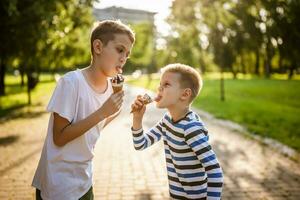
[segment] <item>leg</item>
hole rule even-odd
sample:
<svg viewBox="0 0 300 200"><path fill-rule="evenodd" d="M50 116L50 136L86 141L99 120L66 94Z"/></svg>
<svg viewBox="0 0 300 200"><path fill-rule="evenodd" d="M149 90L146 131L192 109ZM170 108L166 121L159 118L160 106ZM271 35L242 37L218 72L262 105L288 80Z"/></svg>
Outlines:
<svg viewBox="0 0 300 200"><path fill-rule="evenodd" d="M40 190L38 189L36 189L36 200L42 200L40 193Z"/></svg>
<svg viewBox="0 0 300 200"><path fill-rule="evenodd" d="M86 194L85 194L78 200L94 200L93 189L92 185L91 187Z"/></svg>

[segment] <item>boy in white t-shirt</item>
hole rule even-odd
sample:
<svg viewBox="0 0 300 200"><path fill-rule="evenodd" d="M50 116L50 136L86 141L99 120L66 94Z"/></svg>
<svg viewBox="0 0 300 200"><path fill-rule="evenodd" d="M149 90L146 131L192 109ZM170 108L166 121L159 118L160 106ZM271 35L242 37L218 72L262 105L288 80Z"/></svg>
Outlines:
<svg viewBox="0 0 300 200"><path fill-rule="evenodd" d="M123 100L123 91L114 94L109 78L121 73L124 65L129 55L136 36L131 29L119 21L106 20L98 23L97 27L93 31L91 35L91 46L92 60L90 66L81 70L72 71L64 75L59 81L54 92L47 108L51 114L48 126L48 130L41 156L32 184L36 189L36 199L66 200L81 199L93 199L92 182L92 159L94 155L94 147L101 130L112 120L116 117L120 110Z"/></svg>

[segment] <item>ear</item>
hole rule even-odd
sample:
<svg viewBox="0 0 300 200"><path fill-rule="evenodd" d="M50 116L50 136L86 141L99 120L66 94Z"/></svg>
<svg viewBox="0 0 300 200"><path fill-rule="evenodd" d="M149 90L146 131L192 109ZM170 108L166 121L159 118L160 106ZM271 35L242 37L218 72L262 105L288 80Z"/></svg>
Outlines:
<svg viewBox="0 0 300 200"><path fill-rule="evenodd" d="M101 40L99 39L95 39L93 42L93 49L95 54L101 54L103 48L103 44Z"/></svg>
<svg viewBox="0 0 300 200"><path fill-rule="evenodd" d="M189 100L192 94L192 90L189 88L185 88L182 93L181 98L183 100Z"/></svg>

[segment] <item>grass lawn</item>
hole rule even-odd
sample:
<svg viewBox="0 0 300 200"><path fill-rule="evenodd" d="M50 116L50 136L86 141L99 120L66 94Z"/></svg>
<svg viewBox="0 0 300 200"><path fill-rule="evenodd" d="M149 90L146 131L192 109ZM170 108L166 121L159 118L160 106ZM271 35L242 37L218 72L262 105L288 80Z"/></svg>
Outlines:
<svg viewBox="0 0 300 200"><path fill-rule="evenodd" d="M220 82L216 76L209 74L204 77L204 86L198 98L194 101L193 106L211 113L216 117L230 120L238 123L246 127L252 132L259 135L275 139L295 149L300 152L300 80L293 80L271 79L270 80L247 77L236 79L232 79L231 77L227 77L225 81L225 102L220 102ZM147 77L143 76L138 80L129 80L127 83L147 88L155 91L159 82L158 78L154 78L150 85L148 82Z"/></svg>
<svg viewBox="0 0 300 200"><path fill-rule="evenodd" d="M10 75L6 75L5 80L6 86L5 90L7 95L0 97L0 118L10 115L21 115L22 113L27 111L21 108L26 108L28 100L27 93L27 88L25 85L24 87L20 86L20 78ZM51 95L56 84L51 75L44 75L46 74L40 76L40 82L36 87L31 93L31 99L32 103L31 110L38 106L43 106L45 111L45 107L48 102Z"/></svg>

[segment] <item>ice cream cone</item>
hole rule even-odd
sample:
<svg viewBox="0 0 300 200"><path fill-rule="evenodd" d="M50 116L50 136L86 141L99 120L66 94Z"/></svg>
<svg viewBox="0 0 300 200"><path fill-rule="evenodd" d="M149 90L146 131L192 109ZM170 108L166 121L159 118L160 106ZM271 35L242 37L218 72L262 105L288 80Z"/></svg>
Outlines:
<svg viewBox="0 0 300 200"><path fill-rule="evenodd" d="M143 104L146 105L154 101L152 99L148 94L144 94L143 98L142 96L143 100ZM136 109L132 109L130 113L132 113L138 110Z"/></svg>
<svg viewBox="0 0 300 200"><path fill-rule="evenodd" d="M114 85L112 86L113 88L113 92L116 93L122 90L123 86L123 84L122 84L118 86Z"/></svg>
<svg viewBox="0 0 300 200"><path fill-rule="evenodd" d="M120 74L118 74L118 75L112 78L111 81L114 94L115 93L116 93L122 90L123 86L124 80L123 76Z"/></svg>

